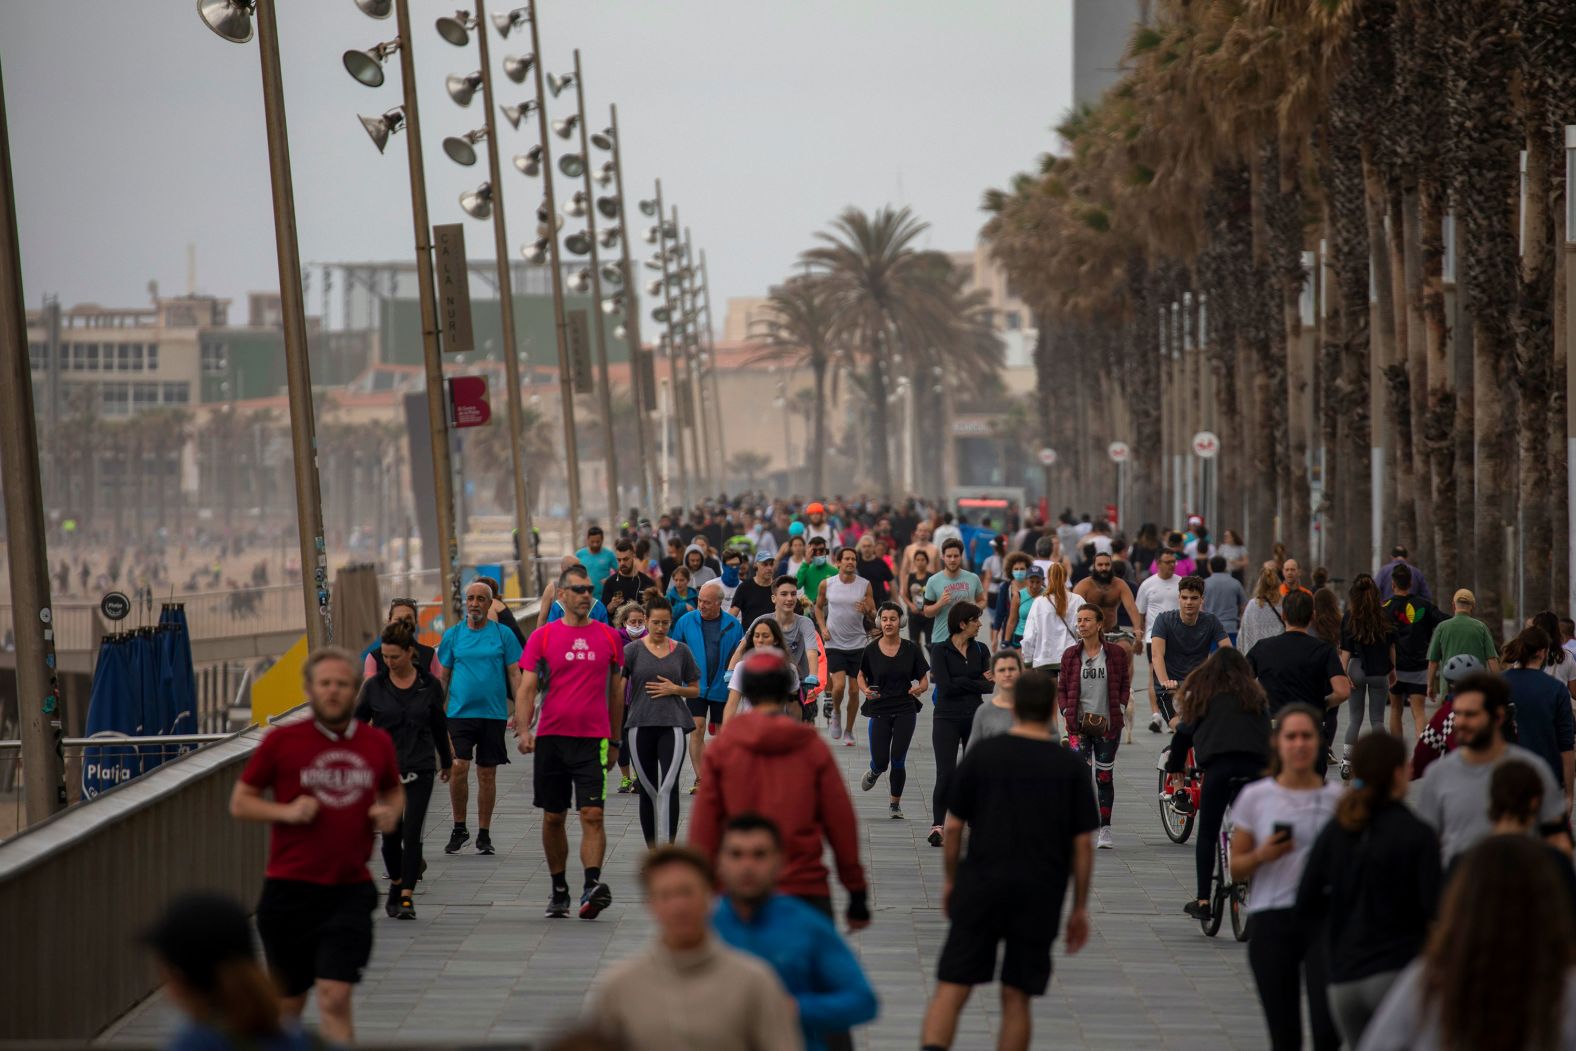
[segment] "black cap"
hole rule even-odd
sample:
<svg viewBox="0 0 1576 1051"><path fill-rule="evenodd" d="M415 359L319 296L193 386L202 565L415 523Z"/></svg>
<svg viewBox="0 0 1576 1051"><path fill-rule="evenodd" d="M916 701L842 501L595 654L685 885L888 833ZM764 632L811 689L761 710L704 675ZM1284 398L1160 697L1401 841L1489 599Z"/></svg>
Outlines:
<svg viewBox="0 0 1576 1051"><path fill-rule="evenodd" d="M180 896L172 902L157 922L143 933L141 940L155 951L164 962L198 988L206 990L212 987L218 966L231 960L255 958L247 914L244 909L229 898L209 893L193 893Z"/></svg>

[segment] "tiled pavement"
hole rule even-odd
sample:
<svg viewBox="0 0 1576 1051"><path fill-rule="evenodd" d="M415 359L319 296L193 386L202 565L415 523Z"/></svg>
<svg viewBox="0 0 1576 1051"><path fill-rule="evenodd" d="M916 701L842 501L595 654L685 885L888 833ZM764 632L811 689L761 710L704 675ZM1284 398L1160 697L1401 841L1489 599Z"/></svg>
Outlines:
<svg viewBox="0 0 1576 1051"><path fill-rule="evenodd" d="M604 871L616 902L598 921L547 920L541 915L549 886L540 846L538 814L530 808L530 763L519 760L500 772L500 800L493 827L497 856L443 855L449 824L447 798L435 796L426 839L431 867L417 899L419 919L406 923L377 916L375 954L355 1002L358 1037L375 1041L533 1041L553 1032L579 1013L586 989L605 965L634 950L651 932L638 900L636 868L643 849L635 796L611 796L607 810L609 849ZM1179 911L1191 892L1193 850L1167 841L1156 816L1154 760L1162 739L1141 728L1119 754L1114 851L1097 851L1091 941L1079 956L1066 957L1058 940L1053 986L1035 1005L1035 1047L1222 1049L1264 1047L1265 1034L1245 960L1245 947L1230 939L1228 923L1219 938L1207 939ZM939 912L940 852L925 843L933 770L926 713L910 753L905 822L888 820L885 779L868 795L857 790L866 750L833 742L860 814L864 856L873 886L874 923L851 940L881 997L881 1017L856 1033L856 1045L870 1050L917 1048L919 1026L947 923ZM174 1015L156 996L109 1031L107 1040L151 1042L168 1033ZM957 1048L993 1047L996 992L982 987L964 1015ZM573 841L570 881L577 888L581 877Z"/></svg>

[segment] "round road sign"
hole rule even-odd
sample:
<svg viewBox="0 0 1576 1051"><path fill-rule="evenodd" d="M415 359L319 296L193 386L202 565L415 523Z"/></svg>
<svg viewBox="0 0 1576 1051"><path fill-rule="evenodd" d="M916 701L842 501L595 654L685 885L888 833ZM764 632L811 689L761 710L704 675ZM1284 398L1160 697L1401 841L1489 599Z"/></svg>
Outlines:
<svg viewBox="0 0 1576 1051"><path fill-rule="evenodd" d="M1131 457L1131 450L1127 443L1120 441L1113 441L1108 446L1108 456L1114 462L1119 464L1127 462Z"/></svg>
<svg viewBox="0 0 1576 1051"><path fill-rule="evenodd" d="M1220 452L1219 438L1212 432L1208 431L1200 431L1192 437L1192 451L1202 459L1212 459Z"/></svg>
<svg viewBox="0 0 1576 1051"><path fill-rule="evenodd" d="M1038 452L1038 460L1044 466L1053 466L1057 461L1057 453L1052 447L1042 447Z"/></svg>

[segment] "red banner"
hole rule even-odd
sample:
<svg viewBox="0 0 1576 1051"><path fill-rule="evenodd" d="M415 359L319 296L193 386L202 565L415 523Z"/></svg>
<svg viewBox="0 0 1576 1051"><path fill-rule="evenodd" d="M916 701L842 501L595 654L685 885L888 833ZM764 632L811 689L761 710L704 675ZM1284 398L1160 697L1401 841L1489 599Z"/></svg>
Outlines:
<svg viewBox="0 0 1576 1051"><path fill-rule="evenodd" d="M488 386L486 376L465 376L448 379L451 425L458 429L485 425L490 421L491 413L488 397Z"/></svg>

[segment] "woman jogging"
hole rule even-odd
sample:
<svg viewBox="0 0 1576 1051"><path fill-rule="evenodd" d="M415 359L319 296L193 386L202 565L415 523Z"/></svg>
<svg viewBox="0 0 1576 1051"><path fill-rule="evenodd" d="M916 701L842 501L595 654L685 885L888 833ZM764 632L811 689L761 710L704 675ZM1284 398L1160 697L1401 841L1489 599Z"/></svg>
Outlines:
<svg viewBox="0 0 1576 1051"><path fill-rule="evenodd" d="M1326 784L1317 767L1323 749L1321 714L1311 706L1294 703L1280 709L1272 740L1271 776L1246 786L1234 804L1230 875L1238 882L1250 881L1248 958L1267 1023L1272 1051L1299 1051L1302 1045L1301 987L1305 985L1315 1051L1336 1051L1341 1041L1329 1012L1324 945L1306 932L1295 911L1297 891L1309 850L1333 814L1342 790L1335 784Z"/></svg>
<svg viewBox="0 0 1576 1051"><path fill-rule="evenodd" d="M1314 842L1297 895L1297 910L1322 941L1327 960L1331 1015L1346 1047L1357 1048L1370 1019L1403 968L1421 952L1436 911L1441 881L1439 839L1403 802L1411 776L1406 748L1398 739L1382 731L1362 737L1350 754L1355 780L1337 805L1336 816Z"/></svg>
<svg viewBox="0 0 1576 1051"><path fill-rule="evenodd" d="M1100 849L1115 848L1110 825L1114 803L1114 764L1124 723L1123 710L1128 698L1131 681L1129 657L1125 648L1102 640L1103 611L1093 605L1083 605L1076 613L1078 642L1068 648L1060 657L1058 693L1068 736L1094 773L1101 822L1095 846Z"/></svg>
<svg viewBox="0 0 1576 1051"><path fill-rule="evenodd" d="M697 662L686 646L667 637L674 617L668 601L652 596L645 605L647 634L629 643L624 650L623 673L629 684L626 734L640 794L639 808L642 831L648 847L656 847L660 831L670 844L676 838L679 819L679 772L685 756L685 734L695 729L686 700L699 695Z"/></svg>
<svg viewBox="0 0 1576 1051"><path fill-rule="evenodd" d="M929 670L918 645L901 637L901 607L886 601L878 609L879 638L864 648L857 678L858 693L864 699L860 712L868 718L870 764L861 781L862 790L871 791L881 774L890 768L889 817L902 820L901 799L906 780L906 758L922 704L919 699L929 688Z"/></svg>
<svg viewBox="0 0 1576 1051"><path fill-rule="evenodd" d="M383 860L391 885L385 909L390 918L415 919L413 893L421 874L423 825L435 778L448 784L453 759L446 717L445 689L425 668L416 667L417 647L413 630L401 619L386 626L381 637L382 671L362 684L354 716L387 732L394 742L405 799L404 814L394 831L381 837Z"/></svg>
<svg viewBox="0 0 1576 1051"><path fill-rule="evenodd" d="M1349 708L1340 773L1344 781L1352 777L1350 758L1354 745L1361 732L1366 711L1370 732L1384 728L1389 689L1394 681L1397 631L1393 623L1384 616L1379 590L1372 576L1363 572L1356 577L1349 591L1348 608L1342 619L1339 634L1339 656L1353 685Z"/></svg>
<svg viewBox="0 0 1576 1051"><path fill-rule="evenodd" d="M759 619L750 627L730 661L731 668L728 700L725 706L723 722L724 727L735 716L752 710L750 702L743 694L744 658L755 648L776 648L789 656L789 665L794 690L799 693L801 681L783 629L773 617L767 616Z"/></svg>
<svg viewBox="0 0 1576 1051"><path fill-rule="evenodd" d="M981 705L984 694L992 691L989 649L976 639L981 622L981 609L969 601L958 601L948 612L949 639L931 646L930 664L936 685L935 704L932 721L932 742L936 765L936 779L932 798L933 825L928 836L929 845L940 848L943 841L943 825L949 784L961 754L967 746L975 710Z"/></svg>
<svg viewBox="0 0 1576 1051"><path fill-rule="evenodd" d="M1191 918L1203 920L1210 916L1210 887L1223 815L1246 783L1262 777L1269 762L1271 727L1265 695L1245 657L1235 648L1221 648L1210 655L1182 684L1178 714L1172 724L1176 732L1172 745L1173 754L1193 748L1195 765L1203 774L1200 809L1195 839L1196 867L1196 897L1183 908Z"/></svg>

